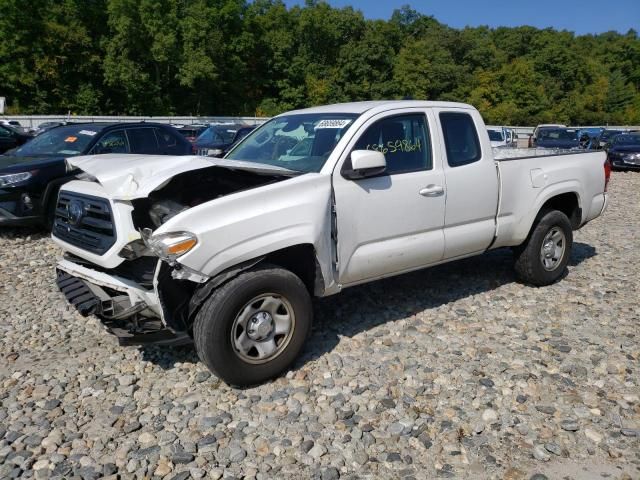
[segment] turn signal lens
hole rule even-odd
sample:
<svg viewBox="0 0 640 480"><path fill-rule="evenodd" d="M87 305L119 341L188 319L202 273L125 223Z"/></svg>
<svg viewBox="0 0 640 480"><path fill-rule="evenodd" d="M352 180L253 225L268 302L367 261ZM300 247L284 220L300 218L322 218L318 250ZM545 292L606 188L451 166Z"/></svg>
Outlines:
<svg viewBox="0 0 640 480"><path fill-rule="evenodd" d="M197 240L195 238L191 239L188 239L168 246L166 250L169 255L179 256L187 252L193 248L197 244Z"/></svg>

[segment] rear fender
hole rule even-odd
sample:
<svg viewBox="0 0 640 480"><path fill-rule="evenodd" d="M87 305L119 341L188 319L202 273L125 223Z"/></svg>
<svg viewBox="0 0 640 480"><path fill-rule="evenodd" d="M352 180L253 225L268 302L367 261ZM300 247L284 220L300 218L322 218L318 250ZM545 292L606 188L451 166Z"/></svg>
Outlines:
<svg viewBox="0 0 640 480"><path fill-rule="evenodd" d="M573 194L577 197L578 207L583 212L582 202L582 198L580 194L580 184L575 180L571 180L565 182L554 184L544 188L540 191L531 207L523 216L520 221L516 226L513 234L513 238L517 243L521 243L525 241L534 225L536 220L544 205L550 200L560 195L569 193Z"/></svg>

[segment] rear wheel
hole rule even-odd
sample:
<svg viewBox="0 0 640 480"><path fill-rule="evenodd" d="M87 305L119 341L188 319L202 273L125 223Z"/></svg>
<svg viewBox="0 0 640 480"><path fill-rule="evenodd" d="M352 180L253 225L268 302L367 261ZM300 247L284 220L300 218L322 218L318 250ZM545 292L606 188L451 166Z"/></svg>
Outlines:
<svg viewBox="0 0 640 480"><path fill-rule="evenodd" d="M196 317L193 330L194 342L200 359L216 375L230 385L244 387L261 383L282 373L297 357L310 331L313 313L310 295L301 280L291 272L275 266L265 265L243 273L222 286L209 297Z"/></svg>
<svg viewBox="0 0 640 480"><path fill-rule="evenodd" d="M543 286L551 284L558 280L564 273L571 254L573 240L571 223L566 215L559 211L549 211L541 216L525 243L514 251L516 256L515 269L520 279L527 283L537 286Z"/></svg>

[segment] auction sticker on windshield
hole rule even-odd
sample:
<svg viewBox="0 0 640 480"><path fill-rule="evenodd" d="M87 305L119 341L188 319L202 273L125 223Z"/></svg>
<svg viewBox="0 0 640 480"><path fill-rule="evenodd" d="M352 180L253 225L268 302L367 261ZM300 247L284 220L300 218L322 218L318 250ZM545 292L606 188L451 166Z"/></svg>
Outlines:
<svg viewBox="0 0 640 480"><path fill-rule="evenodd" d="M97 132L96 131L86 130L81 130L77 133L80 134L85 135L92 136L96 135Z"/></svg>
<svg viewBox="0 0 640 480"><path fill-rule="evenodd" d="M71 143L76 142L78 138L74 136L70 136L63 140L67 143Z"/></svg>
<svg viewBox="0 0 640 480"><path fill-rule="evenodd" d="M351 119L326 119L320 121L315 127L315 129L341 129L349 125L353 120Z"/></svg>

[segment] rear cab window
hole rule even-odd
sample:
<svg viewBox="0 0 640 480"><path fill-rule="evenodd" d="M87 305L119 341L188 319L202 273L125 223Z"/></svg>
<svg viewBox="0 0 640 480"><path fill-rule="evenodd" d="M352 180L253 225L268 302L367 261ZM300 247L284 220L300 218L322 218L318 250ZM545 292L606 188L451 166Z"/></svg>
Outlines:
<svg viewBox="0 0 640 480"><path fill-rule="evenodd" d="M460 112L441 112L439 116L443 134L447 156L448 165L451 167L459 167L476 162L481 159L482 155L479 139L473 118L469 114Z"/></svg>

